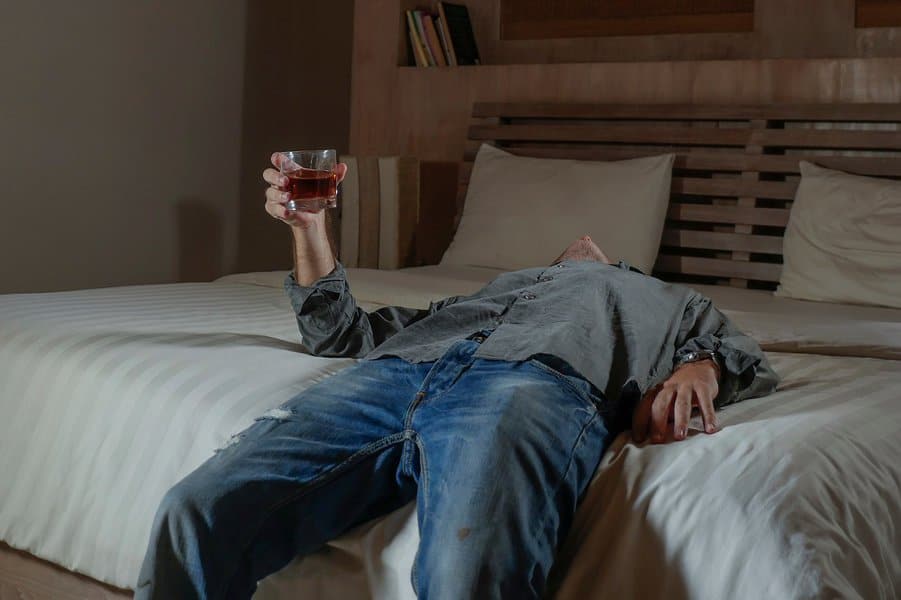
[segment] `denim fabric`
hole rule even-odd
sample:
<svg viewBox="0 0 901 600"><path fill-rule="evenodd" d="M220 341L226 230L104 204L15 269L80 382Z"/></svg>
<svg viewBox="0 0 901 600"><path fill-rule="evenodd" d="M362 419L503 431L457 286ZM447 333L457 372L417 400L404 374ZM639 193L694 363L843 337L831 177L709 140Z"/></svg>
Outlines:
<svg viewBox="0 0 901 600"><path fill-rule="evenodd" d="M410 582L420 598L439 599L538 598L544 590L556 550L572 522L577 503L587 486L609 440L608 430L598 410L601 401L583 378L564 374L541 362L479 359L473 356L489 332L454 343L437 361L413 363L394 357L361 362L308 389L260 419L166 494L158 511L136 591L136 599L249 598L259 580L287 564L295 556L311 553L352 527L416 500L421 541Z"/></svg>

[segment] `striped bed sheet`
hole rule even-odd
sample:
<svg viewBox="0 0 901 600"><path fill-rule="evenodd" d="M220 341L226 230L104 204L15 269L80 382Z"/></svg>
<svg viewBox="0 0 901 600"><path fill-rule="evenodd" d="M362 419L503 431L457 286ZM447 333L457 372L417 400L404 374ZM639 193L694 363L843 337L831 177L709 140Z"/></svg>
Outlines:
<svg viewBox="0 0 901 600"><path fill-rule="evenodd" d="M261 414L314 383L334 374L353 361L311 357L302 351L290 306L281 288L282 273L232 276L213 283L131 287L59 293L0 296L0 539L60 565L120 587L134 586L154 512L165 491ZM890 598L901 594L899 483L901 479L901 362L871 356L891 346L890 340L875 340L867 357L828 355L828 340L818 339L818 354L770 352L771 361L784 380L777 394L732 406L721 414L726 429L715 436L695 435L682 444L638 447L621 435L605 456L562 549L558 597L731 598L771 597L800 598L828 596ZM418 540L413 504L355 529L262 582L256 598L413 598L408 576ZM425 269L386 272L350 270L352 289L367 310L390 303L420 306L440 297L474 291L494 274L486 271ZM740 306L741 326L767 333L766 306L756 311ZM834 344L837 354L850 354L860 338ZM796 350L804 350L802 332L794 331ZM882 323L899 323L890 312L877 318Z"/></svg>

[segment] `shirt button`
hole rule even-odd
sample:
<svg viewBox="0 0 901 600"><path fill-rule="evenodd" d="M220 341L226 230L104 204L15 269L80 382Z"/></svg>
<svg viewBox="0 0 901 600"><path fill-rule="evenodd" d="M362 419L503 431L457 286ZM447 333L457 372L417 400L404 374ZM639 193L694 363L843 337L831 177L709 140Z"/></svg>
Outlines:
<svg viewBox="0 0 901 600"><path fill-rule="evenodd" d="M527 292L522 294L522 298L528 300L532 300L536 298L536 295L530 292Z"/></svg>

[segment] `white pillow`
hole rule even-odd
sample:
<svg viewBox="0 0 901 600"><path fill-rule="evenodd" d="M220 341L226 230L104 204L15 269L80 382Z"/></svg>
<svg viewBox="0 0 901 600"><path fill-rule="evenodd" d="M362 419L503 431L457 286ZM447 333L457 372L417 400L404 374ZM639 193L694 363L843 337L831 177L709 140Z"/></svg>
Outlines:
<svg viewBox="0 0 901 600"><path fill-rule="evenodd" d="M780 283L774 295L808 300L901 307L901 182L854 175L824 168L802 161L800 167L802 176L791 211L783 246L784 262Z"/></svg>
<svg viewBox="0 0 901 600"><path fill-rule="evenodd" d="M461 220L453 241L443 257L442 264L490 267L511 270L548 264L578 237L588 234L612 261L623 259L649 274L656 259L669 200L673 154L613 162L547 159L516 156L483 143L476 157L468 188Z"/></svg>

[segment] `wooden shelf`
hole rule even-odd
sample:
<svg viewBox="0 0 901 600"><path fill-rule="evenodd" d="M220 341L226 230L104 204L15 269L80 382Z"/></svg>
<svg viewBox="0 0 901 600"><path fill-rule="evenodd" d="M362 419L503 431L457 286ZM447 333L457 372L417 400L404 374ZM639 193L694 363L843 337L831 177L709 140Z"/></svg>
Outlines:
<svg viewBox="0 0 901 600"><path fill-rule="evenodd" d="M469 65L447 66L439 66L421 67L413 65L401 65L397 68L404 71L415 70L424 70L437 71L441 70L446 71L450 70L463 69L481 68L495 66L503 66L501 65L481 65Z"/></svg>
<svg viewBox="0 0 901 600"><path fill-rule="evenodd" d="M898 57L898 35L901 30L901 8L874 0L857 0L857 29L852 14L838 11L837 7L811 12L808 0L756 0L754 7L754 30L646 35L614 35L526 40L501 39L499 0L462 0L468 7L483 65L579 64L584 63L809 58ZM384 6L383 10L397 23L396 38L390 38L398 49L393 63L400 67L407 66L407 32L404 10L430 6L431 0L370 0ZM392 27L383 27L380 31L392 31ZM883 26L862 28L864 24Z"/></svg>

